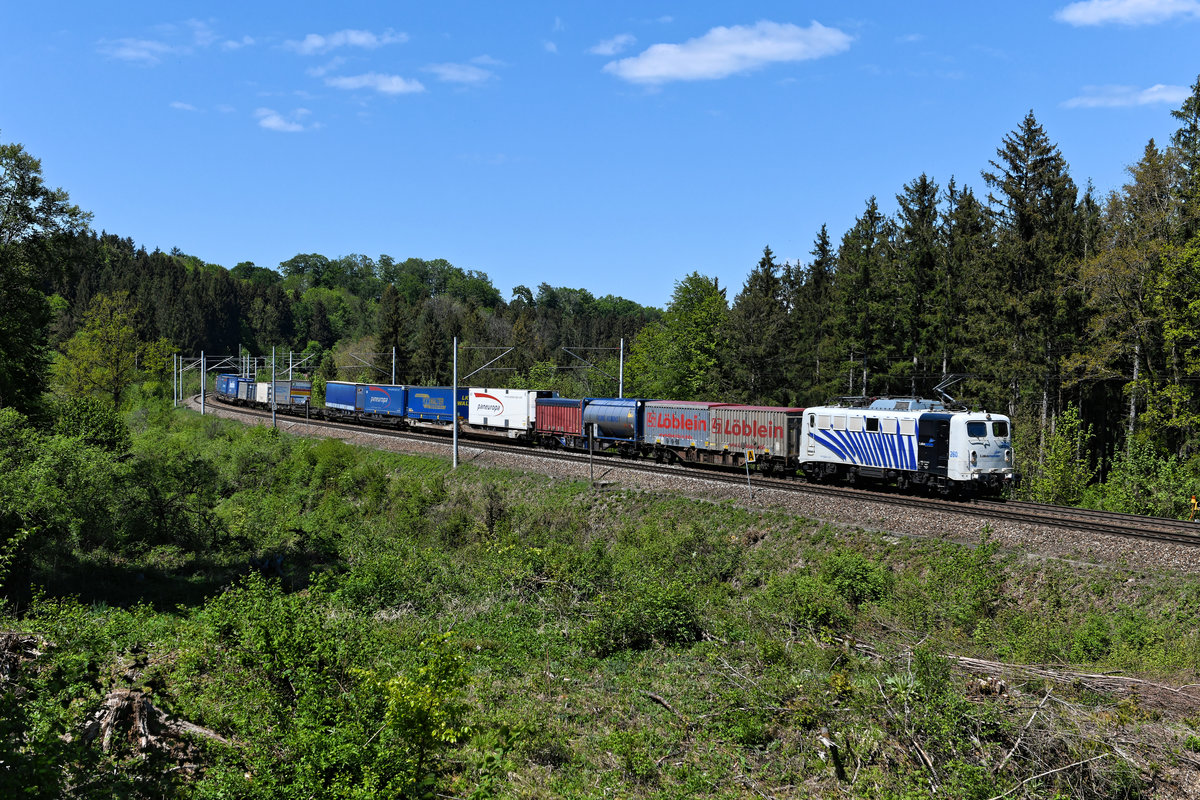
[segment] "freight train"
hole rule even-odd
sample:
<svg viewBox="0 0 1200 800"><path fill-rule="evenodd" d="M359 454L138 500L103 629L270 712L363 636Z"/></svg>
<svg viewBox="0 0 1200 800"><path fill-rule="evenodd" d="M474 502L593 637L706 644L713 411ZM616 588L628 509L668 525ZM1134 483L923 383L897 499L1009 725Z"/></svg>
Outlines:
<svg viewBox="0 0 1200 800"><path fill-rule="evenodd" d="M954 495L997 494L1017 483L1010 422L1005 415L969 411L937 401L917 398L876 398L844 401L835 405L802 408L634 398L562 398L552 391L465 387L430 387L329 381L326 386L325 408L309 410L310 381L253 382L236 375L219 375L216 384L218 398L230 402L268 408L273 401L284 412L313 414L324 418L411 429L449 430L455 424L463 434L507 438L547 448L614 452L622 456L688 465L754 469L767 475L802 476L811 481L873 482Z"/></svg>

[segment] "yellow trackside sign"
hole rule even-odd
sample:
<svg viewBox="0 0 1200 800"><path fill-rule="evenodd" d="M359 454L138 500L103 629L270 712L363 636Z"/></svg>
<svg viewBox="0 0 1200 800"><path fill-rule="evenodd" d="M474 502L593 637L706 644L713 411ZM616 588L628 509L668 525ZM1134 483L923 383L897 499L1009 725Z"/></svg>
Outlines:
<svg viewBox="0 0 1200 800"><path fill-rule="evenodd" d="M753 450L746 450L746 459L748 463L755 463L755 454Z"/></svg>

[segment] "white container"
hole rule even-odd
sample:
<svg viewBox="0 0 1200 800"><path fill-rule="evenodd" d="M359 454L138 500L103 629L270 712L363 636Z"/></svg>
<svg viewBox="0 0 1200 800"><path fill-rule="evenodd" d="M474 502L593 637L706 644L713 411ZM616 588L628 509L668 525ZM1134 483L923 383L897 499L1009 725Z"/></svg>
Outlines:
<svg viewBox="0 0 1200 800"><path fill-rule="evenodd" d="M554 397L554 392L541 390L472 388L468 392L468 422L471 426L511 432L512 436L526 435L533 430L536 417L536 401L538 397Z"/></svg>

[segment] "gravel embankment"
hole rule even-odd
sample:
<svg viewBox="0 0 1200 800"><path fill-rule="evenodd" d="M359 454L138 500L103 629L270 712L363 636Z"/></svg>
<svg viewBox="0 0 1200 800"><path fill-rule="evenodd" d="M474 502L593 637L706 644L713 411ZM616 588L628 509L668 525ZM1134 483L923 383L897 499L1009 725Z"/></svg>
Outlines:
<svg viewBox="0 0 1200 800"><path fill-rule="evenodd" d="M825 495L757 488L751 498L747 489L710 481L677 468L653 475L626 469L604 458L596 462L596 479L614 487L676 494L713 501L730 500L747 508L780 509L808 518L847 527L907 536L943 538L965 543L977 543L986 526L988 535L1003 548L1025 551L1030 558L1056 558L1085 565L1110 566L1200 574L1200 549L1164 543L1148 544L1106 535L996 520L974 515L921 510L863 498L834 498ZM369 430L354 431L316 426L280 415L277 427L292 434L324 437L335 436L353 444L393 451L450 457L450 443L412 441ZM542 473L587 480L589 473L588 464L566 463L535 453L512 453L477 449L460 439L459 458L462 464ZM235 410L209 403L207 412L249 421Z"/></svg>

